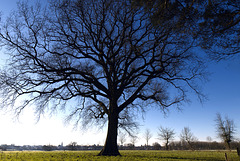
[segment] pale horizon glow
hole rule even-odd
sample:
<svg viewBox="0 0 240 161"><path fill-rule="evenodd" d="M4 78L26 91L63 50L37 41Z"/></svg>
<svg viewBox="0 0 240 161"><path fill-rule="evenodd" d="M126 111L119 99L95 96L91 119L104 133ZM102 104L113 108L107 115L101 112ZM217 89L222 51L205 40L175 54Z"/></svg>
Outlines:
<svg viewBox="0 0 240 161"><path fill-rule="evenodd" d="M63 145L67 145L72 142L76 142L80 145L89 145L96 144L103 145L105 139L102 139L103 135L104 137L103 130L95 130L93 128L86 130L82 130L79 128L75 128L70 124L65 126L64 119L57 116L45 117L43 116L37 123L34 113L31 109L27 109L22 113L18 119L15 119L13 114L6 114L2 112L0 114L0 125L1 129L0 140L0 144L30 145L61 145L63 142Z"/></svg>

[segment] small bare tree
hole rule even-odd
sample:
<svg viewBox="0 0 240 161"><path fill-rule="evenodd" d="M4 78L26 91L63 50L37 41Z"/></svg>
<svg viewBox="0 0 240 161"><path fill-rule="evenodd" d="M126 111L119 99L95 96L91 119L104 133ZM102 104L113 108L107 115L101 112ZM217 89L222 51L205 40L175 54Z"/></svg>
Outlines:
<svg viewBox="0 0 240 161"><path fill-rule="evenodd" d="M130 137L130 141L133 146L134 148L137 141L138 137L135 135L131 135Z"/></svg>
<svg viewBox="0 0 240 161"><path fill-rule="evenodd" d="M148 149L149 144L149 140L152 138L152 134L150 130L148 129L146 129L144 134L144 138L146 141L146 145Z"/></svg>
<svg viewBox="0 0 240 161"><path fill-rule="evenodd" d="M234 135L236 131L235 125L233 120L232 120L227 117L225 117L225 121L219 113L217 113L215 121L216 123L217 134L219 138L223 140L227 149L230 150L231 148L230 144L233 140L234 139Z"/></svg>
<svg viewBox="0 0 240 161"><path fill-rule="evenodd" d="M175 133L173 129L169 128L165 127L167 128L165 128L161 126L158 130L159 130L158 135L159 139L164 141L165 142L165 146L166 150L169 150L169 141L173 139L174 139L174 137Z"/></svg>
<svg viewBox="0 0 240 161"><path fill-rule="evenodd" d="M121 132L120 131L118 138L121 146L123 146L123 145L126 140L126 134Z"/></svg>
<svg viewBox="0 0 240 161"><path fill-rule="evenodd" d="M208 136L207 135L206 139L208 142L212 142L213 141L212 137Z"/></svg>
<svg viewBox="0 0 240 161"><path fill-rule="evenodd" d="M193 134L191 131L192 130L188 127L184 127L181 132L180 137L181 141L187 142L187 143L192 151L193 149L194 151L193 142L197 140L197 139Z"/></svg>

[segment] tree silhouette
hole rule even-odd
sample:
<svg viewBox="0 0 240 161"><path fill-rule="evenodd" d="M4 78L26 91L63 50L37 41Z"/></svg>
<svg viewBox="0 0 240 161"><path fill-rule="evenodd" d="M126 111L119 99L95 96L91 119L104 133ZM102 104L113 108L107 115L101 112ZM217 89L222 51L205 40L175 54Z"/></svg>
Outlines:
<svg viewBox="0 0 240 161"><path fill-rule="evenodd" d="M143 136L146 141L146 146L148 150L149 142L149 141L152 137L153 136L150 130L148 129L146 129L143 135Z"/></svg>
<svg viewBox="0 0 240 161"><path fill-rule="evenodd" d="M165 128L161 126L158 130L159 130L158 135L159 139L165 141L165 146L166 150L169 150L169 141L174 139L174 137L175 133L173 129L169 128L165 127L167 128Z"/></svg>
<svg viewBox="0 0 240 161"><path fill-rule="evenodd" d="M139 138L135 135L131 135L133 136L130 136L130 141L133 146L134 149L136 143L138 139Z"/></svg>
<svg viewBox="0 0 240 161"><path fill-rule="evenodd" d="M231 148L230 144L234 139L234 135L236 131L236 128L234 123L233 120L232 120L227 117L226 116L225 121L219 113L217 113L215 123L216 121L216 125L217 133L218 137L223 140L227 149L230 150Z"/></svg>
<svg viewBox="0 0 240 161"><path fill-rule="evenodd" d="M191 131L192 130L188 127L184 127L181 132L180 137L181 141L187 142L187 143L191 150L194 150L193 143L193 142L197 141L197 139Z"/></svg>
<svg viewBox="0 0 240 161"><path fill-rule="evenodd" d="M143 7L135 6L127 0L120 1L108 0L52 0L49 8L42 8L40 4L32 6L22 2L18 4L18 10L12 13L10 17L1 25L0 32L1 46L5 47L10 58L9 63L1 72L0 87L2 95L2 106L13 105L18 115L27 106L35 103L36 113L39 117L46 111L57 111L63 109L67 112L69 111L68 120L75 120L76 124L80 122L87 128L92 122L103 126L107 121L108 127L106 141L103 149L99 155L120 155L117 145L117 135L118 127L128 129L137 125L134 119L139 111L146 111L147 107L159 107L159 109L164 110L173 105L180 105L186 98L188 91L193 91L200 97L202 96L197 86L198 80L202 78L204 71L204 66L197 52L191 49L196 45L193 37L180 28L176 31L169 25L162 25L157 28L151 23L149 13L145 12Z"/></svg>
<svg viewBox="0 0 240 161"><path fill-rule="evenodd" d="M118 139L119 138L120 145L123 146L123 145L126 140L126 134L121 132L120 131L119 135Z"/></svg>

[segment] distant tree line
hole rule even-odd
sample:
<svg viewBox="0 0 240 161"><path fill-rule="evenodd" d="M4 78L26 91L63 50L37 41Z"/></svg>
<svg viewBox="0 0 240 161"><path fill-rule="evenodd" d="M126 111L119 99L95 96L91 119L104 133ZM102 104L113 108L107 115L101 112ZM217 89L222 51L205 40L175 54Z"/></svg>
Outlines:
<svg viewBox="0 0 240 161"><path fill-rule="evenodd" d="M168 148L168 149L164 146L161 146L158 142L154 142L150 147L149 145L147 149L145 145L137 146L133 146L133 144L129 143L122 146L119 145L119 149L122 150L159 150L196 150L227 150L224 143L222 142L212 141L214 142L202 141L196 141L192 143L192 145L193 149L190 149L188 144L186 142L182 141L173 141L169 143ZM235 141L231 143L231 149L235 149L236 150L239 146L240 148L240 142L236 141Z"/></svg>
<svg viewBox="0 0 240 161"><path fill-rule="evenodd" d="M57 145L28 145L18 146L13 144L9 145L5 144L0 145L0 150L3 151L23 151L27 150L34 151L45 151L62 150L72 151L83 150L99 150L103 148L103 146L99 145L79 145L75 142L71 142L71 143L65 146L61 145L55 146Z"/></svg>
<svg viewBox="0 0 240 161"><path fill-rule="evenodd" d="M212 141L214 142L202 141L196 141L192 143L192 148L193 146L194 150L227 150L225 145L224 142L220 142ZM189 149L189 147L187 143L182 141L174 141L169 144L169 149L172 150L191 150L193 149ZM236 148L240 147L240 142L239 142L236 141L231 143L231 148L234 149L238 149Z"/></svg>

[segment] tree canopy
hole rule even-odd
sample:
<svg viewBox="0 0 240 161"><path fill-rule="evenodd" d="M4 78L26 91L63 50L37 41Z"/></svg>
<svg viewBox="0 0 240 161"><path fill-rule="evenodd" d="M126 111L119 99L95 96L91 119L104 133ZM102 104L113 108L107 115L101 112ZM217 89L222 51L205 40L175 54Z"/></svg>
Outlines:
<svg viewBox="0 0 240 161"><path fill-rule="evenodd" d="M134 2L141 6L144 6L146 11L151 13L152 17L152 23L156 26L170 24L172 28L181 32L186 30L190 34L194 35L200 47L210 54L211 58L218 61L227 58L231 57L235 55L239 55L240 49L239 39L240 29L240 2L235 0L223 0L219 1L213 0L153 0L150 1L146 0L136 0Z"/></svg>

